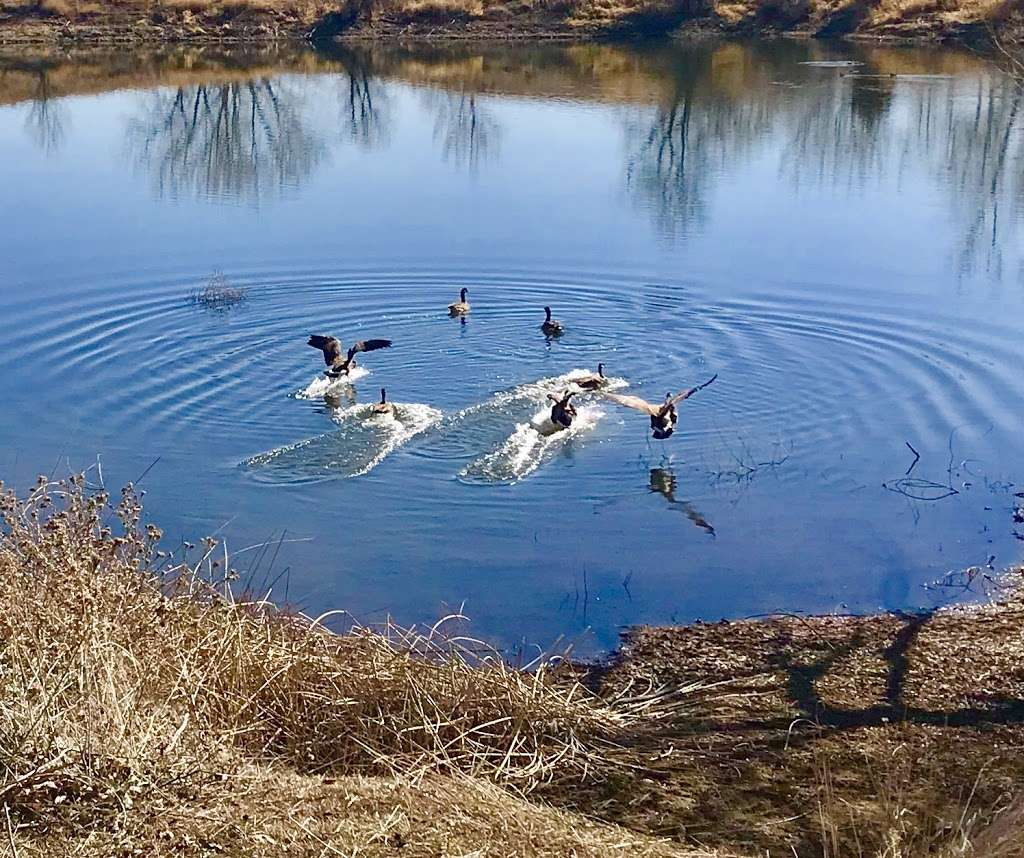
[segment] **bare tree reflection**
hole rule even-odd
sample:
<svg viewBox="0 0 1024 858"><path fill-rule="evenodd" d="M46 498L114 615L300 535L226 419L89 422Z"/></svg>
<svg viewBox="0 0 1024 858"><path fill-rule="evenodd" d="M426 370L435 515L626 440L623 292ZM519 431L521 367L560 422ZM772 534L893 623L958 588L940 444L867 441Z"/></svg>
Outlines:
<svg viewBox="0 0 1024 858"><path fill-rule="evenodd" d="M501 128L493 114L479 103L477 96L473 91L432 91L428 97L428 104L435 112L434 138L441 143L443 158L474 170L484 161L496 156L500 144Z"/></svg>
<svg viewBox="0 0 1024 858"><path fill-rule="evenodd" d="M936 168L948 182L957 210L966 213L964 237L959 248L957 261L961 274L980 268L997 279L1002 278L1004 262L1003 253L1005 247L1020 247L1015 239L1024 205L1024 119L1021 115L1022 89L1008 77L980 79L970 110L956 109L951 98L947 110L938 114L932 122L938 125L944 142ZM1024 275L1024 261L1020 273Z"/></svg>
<svg viewBox="0 0 1024 858"><path fill-rule="evenodd" d="M345 62L346 71L340 93L343 137L370 150L381 145L387 140L390 126L390 115L387 89L381 79L370 73L366 65L358 62Z"/></svg>
<svg viewBox="0 0 1024 858"><path fill-rule="evenodd" d="M716 85L713 58L707 51L675 51L670 62L672 87L669 96L655 109L626 124L627 149L626 184L639 201L651 208L659 227L664 234L684 238L707 217L707 197L722 164L743 157L753 144L764 138L770 127L771 114L768 103L760 98L745 96L737 100Z"/></svg>
<svg viewBox="0 0 1024 858"><path fill-rule="evenodd" d="M25 123L26 130L42 150L48 155L56 153L63 145L67 128L66 109L60 101L53 98L50 90L48 74L44 68L36 72L37 82L35 98L31 101Z"/></svg>
<svg viewBox="0 0 1024 858"><path fill-rule="evenodd" d="M953 261L961 275L980 271L996 279L1002 279L1005 250L1018 246L1019 214L1024 200L1024 119L1020 113L1024 94L1007 76L980 74L973 79L915 76L902 82L898 75L867 74L851 76L838 86L820 87L799 102L799 108L789 126L790 142L785 151L783 170L797 189L804 183L860 188L889 174L924 165L937 178L937 187L950 195L951 212L963 225ZM892 107L898 100L902 110L893 113Z"/></svg>
<svg viewBox="0 0 1024 858"><path fill-rule="evenodd" d="M255 202L298 187L320 163L326 151L323 142L305 123L300 96L267 77L241 82L180 87L172 95L160 90L151 94L142 113L128 124L128 141L137 163L149 171L159 194L174 197L188 195L239 198Z"/></svg>
<svg viewBox="0 0 1024 858"><path fill-rule="evenodd" d="M56 153L63 146L69 124L68 111L60 99L60 93L54 91L51 81L52 64L48 62L16 57L2 57L0 61L0 90L11 91L22 96L28 103L24 124L25 131L47 156Z"/></svg>

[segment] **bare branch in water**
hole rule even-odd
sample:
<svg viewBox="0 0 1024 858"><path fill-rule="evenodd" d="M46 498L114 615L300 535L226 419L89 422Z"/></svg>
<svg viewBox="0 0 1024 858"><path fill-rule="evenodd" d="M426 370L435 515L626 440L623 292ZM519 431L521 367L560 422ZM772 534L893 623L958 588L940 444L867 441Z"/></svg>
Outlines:
<svg viewBox="0 0 1024 858"><path fill-rule="evenodd" d="M189 295L190 302L206 309L217 310L224 310L242 303L247 299L247 291L243 288L232 285L221 271L215 271L203 289L194 289Z"/></svg>
<svg viewBox="0 0 1024 858"><path fill-rule="evenodd" d="M918 463L920 459L920 454L907 440L906 445L914 455L914 458L912 462L905 472L905 476L908 476Z"/></svg>

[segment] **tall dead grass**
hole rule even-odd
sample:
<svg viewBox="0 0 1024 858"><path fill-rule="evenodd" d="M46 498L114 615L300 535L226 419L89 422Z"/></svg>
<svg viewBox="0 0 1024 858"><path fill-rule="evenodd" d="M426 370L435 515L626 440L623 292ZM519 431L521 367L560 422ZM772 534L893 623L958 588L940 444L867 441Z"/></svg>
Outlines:
<svg viewBox="0 0 1024 858"><path fill-rule="evenodd" d="M967 794L932 793L924 801L921 795L942 785L941 773L930 768L928 760L917 757L910 744L897 746L886 755L863 753L862 767L871 782L872 791L853 802L838 784L846 777L827 754L818 754L815 767L817 794L816 817L820 827L821 858L1019 858L1024 857L1024 793L1017 795L1006 806L982 807L976 800L976 791L987 774L984 765Z"/></svg>
<svg viewBox="0 0 1024 858"><path fill-rule="evenodd" d="M543 665L528 674L428 633L358 629L344 636L327 632L319 621L279 611L265 601L233 598L230 585L238 575L214 540L205 541L195 562L180 561L159 551L160 529L143 523L138 494L129 486L113 504L102 491L90 493L81 475L58 484L42 479L26 500L5 492L0 500L4 529L0 539L0 799L11 838L32 843L86 834L107 843L160 843L162 818L200 802L224 804L234 792L266 775L253 775L253 765L285 766L289 772L321 778L401 776L407 783L438 776L466 777L526 792L555 778L580 779L599 761L601 747L636 716L627 704L608 706L570 679L555 679ZM172 824L165 842L179 842Z"/></svg>

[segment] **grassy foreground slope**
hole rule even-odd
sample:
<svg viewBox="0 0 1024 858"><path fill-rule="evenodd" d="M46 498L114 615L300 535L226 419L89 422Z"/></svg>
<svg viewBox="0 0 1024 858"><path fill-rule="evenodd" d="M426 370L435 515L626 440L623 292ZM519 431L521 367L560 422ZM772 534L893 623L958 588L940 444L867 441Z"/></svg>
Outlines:
<svg viewBox="0 0 1024 858"><path fill-rule="evenodd" d="M267 603L231 596L244 584L214 541L203 542L189 564L159 551L160 530L144 523L136 494L127 489L113 505L79 478L55 485L43 480L27 499L4 493L0 505L0 840L10 856L79 855L642 856L1018 856L1024 854L1024 606L1014 597L982 609L943 612L930 617L806 618L636 631L613 666L524 672L428 633L359 630L342 636Z"/></svg>

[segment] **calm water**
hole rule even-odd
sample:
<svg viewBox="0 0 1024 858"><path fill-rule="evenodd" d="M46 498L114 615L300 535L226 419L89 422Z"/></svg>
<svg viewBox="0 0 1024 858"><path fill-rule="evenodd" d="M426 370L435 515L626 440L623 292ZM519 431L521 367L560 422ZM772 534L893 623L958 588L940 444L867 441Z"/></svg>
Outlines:
<svg viewBox="0 0 1024 858"><path fill-rule="evenodd" d="M464 604L471 631L510 646L580 636L584 650L613 646L622 625L787 611L917 608L958 594L933 584L951 570L1021 558L1010 510L1024 480L1024 95L977 56L947 52L770 42L646 47L471 47L232 55L199 53L110 58L0 57L0 475L17 484L101 462L108 486L144 475L149 515L165 527L169 548L217 529L234 551L271 540L273 549L238 554L255 581L312 612L344 607L361 620L429 621ZM623 390L653 399L718 373L716 383L682 406L680 429L669 442L650 441L643 416L590 396L572 432L542 440L527 425L565 373L603 363ZM324 391L319 354L304 344L309 332L394 339L394 348L366 355L356 384ZM220 312L187 301L219 269L248 298ZM383 384L399 407L397 420L372 419L365 408ZM564 337L548 342L538 329L546 303L567 326ZM463 324L443 311L467 285L474 311Z"/></svg>

